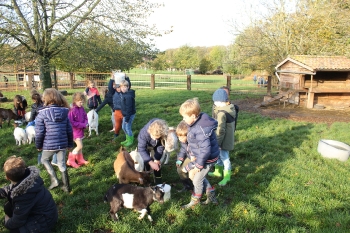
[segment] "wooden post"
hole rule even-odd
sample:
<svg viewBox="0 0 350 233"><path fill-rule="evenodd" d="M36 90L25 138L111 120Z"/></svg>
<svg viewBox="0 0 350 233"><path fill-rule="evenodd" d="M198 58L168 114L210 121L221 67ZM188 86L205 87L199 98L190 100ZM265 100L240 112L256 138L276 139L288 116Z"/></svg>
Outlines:
<svg viewBox="0 0 350 233"><path fill-rule="evenodd" d="M187 90L191 90L191 75L187 75Z"/></svg>
<svg viewBox="0 0 350 233"><path fill-rule="evenodd" d="M74 73L70 72L69 74L70 84L70 89L74 89Z"/></svg>
<svg viewBox="0 0 350 233"><path fill-rule="evenodd" d="M267 95L270 96L271 96L271 88L272 84L271 86L272 77L270 76L268 76L267 92Z"/></svg>
<svg viewBox="0 0 350 233"><path fill-rule="evenodd" d="M57 79L56 69L54 68L53 74L54 80L54 87L57 91L58 90L58 86Z"/></svg>
<svg viewBox="0 0 350 233"><path fill-rule="evenodd" d="M226 86L229 90L230 92L231 90L231 77L229 74L227 77Z"/></svg>
<svg viewBox="0 0 350 233"><path fill-rule="evenodd" d="M151 79L150 86L151 90L154 90L155 88L155 74L151 74Z"/></svg>

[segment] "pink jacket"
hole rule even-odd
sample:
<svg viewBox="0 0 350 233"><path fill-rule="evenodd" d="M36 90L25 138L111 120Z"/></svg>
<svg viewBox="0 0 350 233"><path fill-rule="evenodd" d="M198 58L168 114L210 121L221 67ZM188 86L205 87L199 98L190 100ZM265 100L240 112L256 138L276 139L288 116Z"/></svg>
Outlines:
<svg viewBox="0 0 350 233"><path fill-rule="evenodd" d="M70 110L68 116L72 126L73 130L73 138L74 140L78 138L84 138L84 131L88 123L87 115L84 109L84 107L77 107L77 106L73 104L73 106Z"/></svg>

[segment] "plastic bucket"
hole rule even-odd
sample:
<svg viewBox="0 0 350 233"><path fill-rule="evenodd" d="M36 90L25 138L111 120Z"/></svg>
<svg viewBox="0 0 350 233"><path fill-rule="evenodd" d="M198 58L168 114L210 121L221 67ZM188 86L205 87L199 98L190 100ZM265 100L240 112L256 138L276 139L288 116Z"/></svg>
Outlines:
<svg viewBox="0 0 350 233"><path fill-rule="evenodd" d="M348 160L350 153L350 147L349 145L339 141L331 140L321 139L318 144L318 151L323 157L330 158L334 158L339 160L340 161L344 162L347 160Z"/></svg>
<svg viewBox="0 0 350 233"><path fill-rule="evenodd" d="M164 191L164 195L163 199L165 203L167 201L170 200L171 196L171 186L167 184L158 184L157 186L163 189Z"/></svg>

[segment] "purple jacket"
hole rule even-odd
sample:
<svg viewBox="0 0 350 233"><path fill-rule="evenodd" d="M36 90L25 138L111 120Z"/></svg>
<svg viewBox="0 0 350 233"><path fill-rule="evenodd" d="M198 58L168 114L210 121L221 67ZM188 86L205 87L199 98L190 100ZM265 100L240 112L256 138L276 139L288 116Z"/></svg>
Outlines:
<svg viewBox="0 0 350 233"><path fill-rule="evenodd" d="M68 114L69 119L71 123L73 130L73 138L74 140L77 138L83 138L84 136L84 131L88 123L87 115L84 109L84 107L77 107L77 106L73 104L73 106L70 110Z"/></svg>

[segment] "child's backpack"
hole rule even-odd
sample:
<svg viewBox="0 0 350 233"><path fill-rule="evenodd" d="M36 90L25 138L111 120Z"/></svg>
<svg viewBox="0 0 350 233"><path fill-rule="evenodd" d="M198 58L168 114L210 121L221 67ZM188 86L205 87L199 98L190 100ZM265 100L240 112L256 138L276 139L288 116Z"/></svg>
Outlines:
<svg viewBox="0 0 350 233"><path fill-rule="evenodd" d="M230 114L223 110L219 110L219 112L224 112L226 116L226 122L229 123L233 122L234 120L235 124L235 131L236 129L238 116L239 110L239 106L234 104L233 103L235 110L235 117L232 117Z"/></svg>
<svg viewBox="0 0 350 233"><path fill-rule="evenodd" d="M239 106L235 104L233 104L235 108L235 113L236 111L235 116L235 129L236 131L238 116L239 110Z"/></svg>

